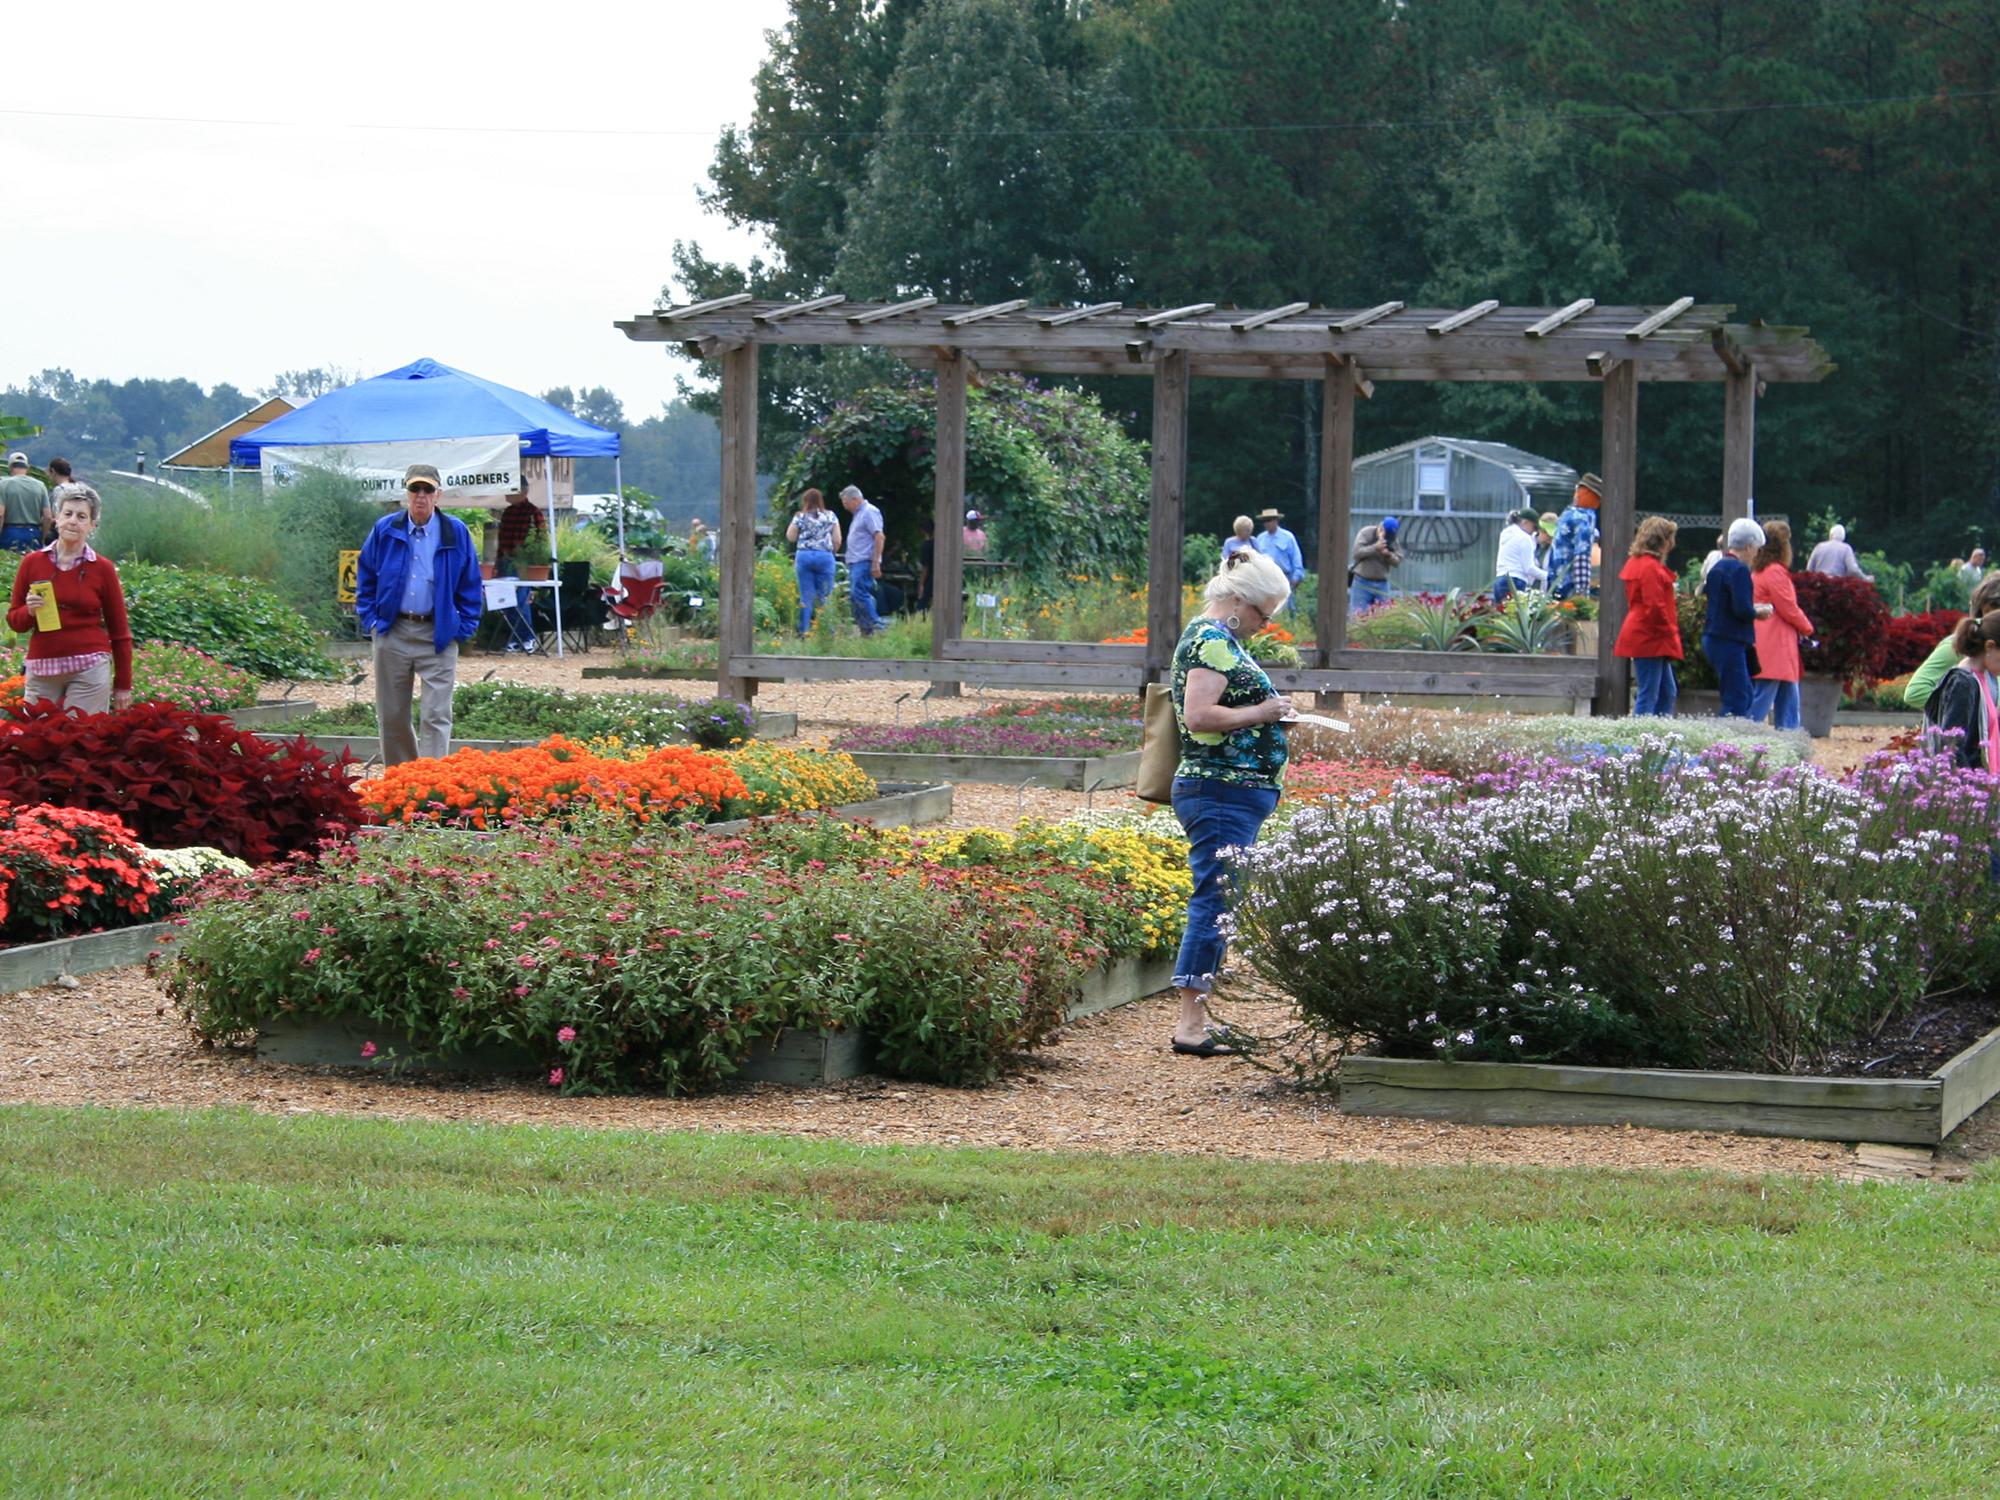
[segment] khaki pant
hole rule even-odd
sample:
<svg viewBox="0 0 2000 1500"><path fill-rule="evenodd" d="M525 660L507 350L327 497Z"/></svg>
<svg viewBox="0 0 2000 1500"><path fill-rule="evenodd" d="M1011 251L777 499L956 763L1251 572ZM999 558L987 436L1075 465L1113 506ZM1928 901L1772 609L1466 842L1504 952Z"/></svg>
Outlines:
<svg viewBox="0 0 2000 1500"><path fill-rule="evenodd" d="M31 662L24 682L24 698L30 702L41 701L60 702L69 710L86 713L101 713L109 710L112 692L113 668L111 661L107 660L81 671L53 676L35 675Z"/></svg>
<svg viewBox="0 0 2000 1500"><path fill-rule="evenodd" d="M455 641L439 652L433 647L432 622L397 620L388 632L377 632L372 639L375 700L384 764L393 765L419 758L441 758L449 753L453 714L452 700L458 654ZM411 726L412 689L421 682L420 732L413 734Z"/></svg>

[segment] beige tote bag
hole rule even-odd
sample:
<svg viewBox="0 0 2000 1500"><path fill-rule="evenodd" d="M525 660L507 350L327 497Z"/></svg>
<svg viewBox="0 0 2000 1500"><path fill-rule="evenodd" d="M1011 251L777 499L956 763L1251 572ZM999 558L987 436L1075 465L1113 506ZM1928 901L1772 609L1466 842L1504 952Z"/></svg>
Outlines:
<svg viewBox="0 0 2000 1500"><path fill-rule="evenodd" d="M1179 736L1170 685L1148 684L1145 693L1141 755L1135 791L1140 800L1169 805L1174 777L1180 758Z"/></svg>

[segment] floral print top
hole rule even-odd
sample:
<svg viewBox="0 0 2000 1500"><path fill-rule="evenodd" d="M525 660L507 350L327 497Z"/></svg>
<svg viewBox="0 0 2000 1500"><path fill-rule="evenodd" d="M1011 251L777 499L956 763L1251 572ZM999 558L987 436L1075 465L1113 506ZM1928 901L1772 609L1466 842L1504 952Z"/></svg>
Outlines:
<svg viewBox="0 0 2000 1500"><path fill-rule="evenodd" d="M1222 674L1227 680L1220 702L1225 707L1245 707L1275 695L1276 690L1267 675L1236 638L1219 622L1203 615L1191 622L1178 642L1172 661L1171 684L1181 751L1176 777L1201 778L1276 790L1288 755L1285 729L1276 723L1253 726L1226 733L1191 733L1185 725L1186 680L1190 669L1205 668Z"/></svg>
<svg viewBox="0 0 2000 1500"><path fill-rule="evenodd" d="M830 510L810 511L801 510L795 518L798 529L797 549L801 552L817 551L832 552L836 517Z"/></svg>

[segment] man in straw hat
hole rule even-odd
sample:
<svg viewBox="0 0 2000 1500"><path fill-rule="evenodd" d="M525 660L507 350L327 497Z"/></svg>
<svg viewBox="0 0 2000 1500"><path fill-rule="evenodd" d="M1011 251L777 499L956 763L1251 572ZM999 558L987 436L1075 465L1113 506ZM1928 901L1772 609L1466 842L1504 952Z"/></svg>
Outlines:
<svg viewBox="0 0 2000 1500"><path fill-rule="evenodd" d="M1602 481L1595 473L1586 473L1577 481L1572 502L1559 517L1547 564L1549 593L1559 599L1573 595L1588 596L1592 591L1592 555L1598 540L1598 513L1601 502Z"/></svg>
<svg viewBox="0 0 2000 1500"><path fill-rule="evenodd" d="M1266 508L1257 516L1261 529L1253 539L1256 550L1274 562L1295 591L1305 572L1302 553L1296 536L1282 525L1283 516L1276 508ZM1289 600L1285 608L1290 609Z"/></svg>

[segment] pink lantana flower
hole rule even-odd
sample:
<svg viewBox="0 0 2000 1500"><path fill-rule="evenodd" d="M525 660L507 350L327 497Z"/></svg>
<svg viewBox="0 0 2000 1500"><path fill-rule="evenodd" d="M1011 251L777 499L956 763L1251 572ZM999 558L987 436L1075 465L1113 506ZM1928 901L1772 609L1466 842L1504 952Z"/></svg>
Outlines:
<svg viewBox="0 0 2000 1500"><path fill-rule="evenodd" d="M549 1083L551 1087L561 1087L565 1077L565 1069L558 1067L551 1070L549 1077Z"/></svg>
<svg viewBox="0 0 2000 1500"><path fill-rule="evenodd" d="M359 1055L364 1059L373 1058L377 1053L378 1049L376 1044L372 1040L364 1042Z"/></svg>
<svg viewBox="0 0 2000 1500"><path fill-rule="evenodd" d="M557 1033L558 1043L567 1044L574 1041L577 1035L575 1028L568 1026L563 1026Z"/></svg>

